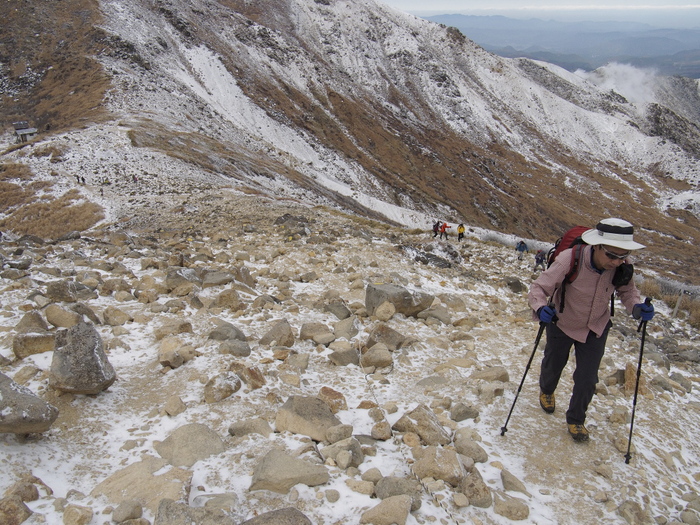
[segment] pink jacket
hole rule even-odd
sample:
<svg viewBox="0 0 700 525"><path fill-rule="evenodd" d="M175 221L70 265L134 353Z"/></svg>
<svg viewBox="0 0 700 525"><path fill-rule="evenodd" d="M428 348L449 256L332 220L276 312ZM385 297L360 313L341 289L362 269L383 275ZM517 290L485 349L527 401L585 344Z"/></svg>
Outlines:
<svg viewBox="0 0 700 525"><path fill-rule="evenodd" d="M592 246L585 246L581 258L581 265L578 277L572 283L566 284L565 305L564 312L561 312L561 284L570 268L573 249L567 249L559 254L552 265L537 278L531 285L528 296L528 302L533 311L533 318L537 320L536 310L548 304L548 298L552 296L559 319L557 326L570 337L577 341L585 342L590 330L601 336L610 319L610 298L615 288L612 283L615 270L606 270L601 274L594 270L591 261ZM635 304L641 303L641 298L633 280L628 284L617 288L617 294L630 315Z"/></svg>

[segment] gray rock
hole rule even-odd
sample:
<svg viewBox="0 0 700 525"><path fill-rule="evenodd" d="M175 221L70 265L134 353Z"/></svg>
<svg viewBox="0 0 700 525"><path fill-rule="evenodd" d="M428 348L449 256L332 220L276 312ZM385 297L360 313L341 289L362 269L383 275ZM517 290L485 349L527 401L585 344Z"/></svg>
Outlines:
<svg viewBox="0 0 700 525"><path fill-rule="evenodd" d="M228 431L230 435L239 437L251 434L258 434L264 436L269 436L273 431L271 427L267 421L261 418L254 418L246 420L234 422L234 423L230 425Z"/></svg>
<svg viewBox="0 0 700 525"><path fill-rule="evenodd" d="M366 345L369 349L377 343L382 343L386 345L389 350L394 351L400 348L405 341L406 337L383 323L376 326L370 333Z"/></svg>
<svg viewBox="0 0 700 525"><path fill-rule="evenodd" d="M205 425L197 423L193 423L179 427L163 441L154 443L154 447L158 454L170 464L177 467L181 466L190 467L198 461L223 452L225 447L223 441L215 432Z"/></svg>
<svg viewBox="0 0 700 525"><path fill-rule="evenodd" d="M295 337L289 322L285 319L277 321L267 333L260 339L259 344L264 345L270 345L274 343L277 346L290 347L294 345Z"/></svg>
<svg viewBox="0 0 700 525"><path fill-rule="evenodd" d="M334 332L337 339L342 338L349 340L355 337L359 333L359 329L357 325L357 316L351 316L338 322L333 325Z"/></svg>
<svg viewBox="0 0 700 525"><path fill-rule="evenodd" d="M460 483L458 487L458 491L464 494L468 499L471 505L482 508L490 507L493 501L493 497L491 491L484 481L479 471L475 468L468 472L464 479Z"/></svg>
<svg viewBox="0 0 700 525"><path fill-rule="evenodd" d="M313 525L313 522L309 519L301 512L294 508L290 507L265 513L239 524L242 525Z"/></svg>
<svg viewBox="0 0 700 525"><path fill-rule="evenodd" d="M360 363L362 367L371 367L382 368L390 366L393 364L393 359L391 353L385 344L381 343L377 343L369 349L366 353L362 355Z"/></svg>
<svg viewBox="0 0 700 525"><path fill-rule="evenodd" d="M121 523L125 521L141 518L143 513L143 507L137 500L126 500L121 502L113 512L112 515L112 520L117 523Z"/></svg>
<svg viewBox="0 0 700 525"><path fill-rule="evenodd" d="M33 513L18 496L11 496L0 499L0 523L10 525L18 525L28 520Z"/></svg>
<svg viewBox="0 0 700 525"><path fill-rule="evenodd" d="M229 340L246 341L247 338L243 332L232 324L227 322L222 322L209 333L209 339L217 341L225 341Z"/></svg>
<svg viewBox="0 0 700 525"><path fill-rule="evenodd" d="M205 276L202 282L202 289L210 288L211 287L222 286L230 283L234 280L234 276L230 273L221 271L216 271L214 272L208 272Z"/></svg>
<svg viewBox="0 0 700 525"><path fill-rule="evenodd" d="M238 357L246 357L250 356L252 351L250 345L245 341L232 339L223 341L219 347L219 352L223 354L227 354L232 355Z"/></svg>
<svg viewBox="0 0 700 525"><path fill-rule="evenodd" d="M46 318L49 323L55 327L60 328L69 328L76 325L83 320L83 316L71 310L67 310L55 304L51 304L46 307L45 312Z"/></svg>
<svg viewBox="0 0 700 525"><path fill-rule="evenodd" d="M58 409L36 396L28 389L19 385L7 376L0 372L0 432L20 434L39 433L47 431L59 415Z"/></svg>
<svg viewBox="0 0 700 525"><path fill-rule="evenodd" d="M105 353L102 339L92 324L82 322L75 326L59 332L56 337L56 344L50 369L49 378L49 385L58 390L78 394L97 394L109 388L116 379L116 374Z"/></svg>
<svg viewBox="0 0 700 525"><path fill-rule="evenodd" d="M469 419L476 419L479 415L479 410L475 407L471 405L467 405L463 403L455 403L451 409L450 416L452 420L456 422L460 422Z"/></svg>
<svg viewBox="0 0 700 525"><path fill-rule="evenodd" d="M350 453L350 457L349 466L358 467L364 460L364 454L361 446L358 440L352 437L338 441L331 445L323 448L321 450L322 455L326 458L330 458L337 461L338 456L341 451L346 451Z"/></svg>
<svg viewBox="0 0 700 525"><path fill-rule="evenodd" d="M448 325L452 324L452 319L448 309L443 305L437 305L426 309L422 311L417 314L417 318L422 319L426 319L433 318L438 320L444 324Z"/></svg>
<svg viewBox="0 0 700 525"><path fill-rule="evenodd" d="M191 507L183 503L179 503L168 499L163 499L159 504L153 525L190 525L194 524L201 525L236 525L236 521L223 510L204 507Z"/></svg>
<svg viewBox="0 0 700 525"><path fill-rule="evenodd" d="M416 460L413 466L413 470L416 476L421 479L428 477L444 481L455 488L461 481L465 477L466 473L455 450L433 446L428 447L414 451L414 455Z"/></svg>
<svg viewBox="0 0 700 525"><path fill-rule="evenodd" d="M477 380L483 380L491 382L497 381L504 382L509 382L509 376L508 371L504 368L506 367L498 366L495 367L490 367L483 370L477 371L471 374L470 379Z"/></svg>
<svg viewBox="0 0 700 525"><path fill-rule="evenodd" d="M494 512L511 520L518 521L527 519L529 515L529 507L525 502L517 498L497 492L494 492Z"/></svg>
<svg viewBox="0 0 700 525"><path fill-rule="evenodd" d="M417 434L426 445L448 445L451 441L451 437L441 424L433 412L426 405L422 404L410 412L403 415L392 427L395 430L402 432L413 432Z"/></svg>
<svg viewBox="0 0 700 525"><path fill-rule="evenodd" d="M43 333L49 331L49 326L39 312L35 310L32 310L24 315L18 324L16 325L15 330L18 334L35 333Z"/></svg>
<svg viewBox="0 0 700 525"><path fill-rule="evenodd" d="M369 315L373 315L376 308L386 300L395 306L397 312L409 317L414 317L427 308L429 308L435 298L434 296L421 292L411 293L405 288L392 284L368 284L365 293L365 306Z"/></svg>
<svg viewBox="0 0 700 525"><path fill-rule="evenodd" d="M13 352L18 359L22 359L32 355L54 351L56 346L56 333L44 332L42 333L21 333L16 335L13 340Z"/></svg>
<svg viewBox="0 0 700 525"><path fill-rule="evenodd" d="M363 513L360 518L360 524L385 525L405 525L407 519L411 508L411 500L410 496L404 495L397 495L382 500L379 504Z"/></svg>
<svg viewBox="0 0 700 525"><path fill-rule="evenodd" d="M223 400L231 396L241 388L241 380L238 375L227 371L228 372L223 372L211 378L204 387L204 399L206 403L215 403Z"/></svg>
<svg viewBox="0 0 700 525"><path fill-rule="evenodd" d="M285 494L297 483L302 483L310 487L324 484L329 481L330 477L326 467L315 465L300 459L294 458L279 450L273 449L255 466L250 490L265 490Z"/></svg>
<svg viewBox="0 0 700 525"><path fill-rule="evenodd" d="M343 320L351 317L352 313L347 306L343 300L339 300L337 301L333 301L329 303L324 306L324 311L331 313L336 316L339 320Z"/></svg>
<svg viewBox="0 0 700 525"><path fill-rule="evenodd" d="M328 356L329 360L336 366L359 365L360 360L358 351L350 345L343 347L330 345L332 349L334 348L333 352Z"/></svg>
<svg viewBox="0 0 700 525"><path fill-rule="evenodd" d="M341 424L340 420L333 414L329 406L318 397L290 396L278 412L276 418L275 425L278 432L290 431L294 433L306 435L319 442L325 439L326 431L331 427Z"/></svg>
<svg viewBox="0 0 700 525"><path fill-rule="evenodd" d="M530 497L531 495L527 490L524 484L520 480L507 470L503 469L501 472L501 478L503 486L506 491L513 491L520 492Z"/></svg>

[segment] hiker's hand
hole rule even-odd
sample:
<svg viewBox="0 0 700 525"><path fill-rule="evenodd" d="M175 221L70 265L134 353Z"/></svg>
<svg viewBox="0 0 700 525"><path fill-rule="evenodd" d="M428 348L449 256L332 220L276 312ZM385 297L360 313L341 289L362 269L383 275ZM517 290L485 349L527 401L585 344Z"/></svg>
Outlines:
<svg viewBox="0 0 700 525"><path fill-rule="evenodd" d="M556 316L556 309L551 306L548 305L541 307L537 310L537 315L541 322L546 323L551 323Z"/></svg>
<svg viewBox="0 0 700 525"><path fill-rule="evenodd" d="M655 314L654 306L652 304L642 303L634 305L633 309L632 314L635 319L640 319L643 321L648 321L652 320Z"/></svg>

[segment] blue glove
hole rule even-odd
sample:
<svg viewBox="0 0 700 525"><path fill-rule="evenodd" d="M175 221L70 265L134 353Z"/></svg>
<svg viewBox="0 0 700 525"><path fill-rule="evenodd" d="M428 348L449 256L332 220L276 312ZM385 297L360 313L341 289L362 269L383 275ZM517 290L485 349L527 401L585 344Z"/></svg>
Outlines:
<svg viewBox="0 0 700 525"><path fill-rule="evenodd" d="M640 303L635 305L634 305L632 314L635 319L640 319L643 321L651 321L655 314L654 306L652 304Z"/></svg>
<svg viewBox="0 0 700 525"><path fill-rule="evenodd" d="M546 323L551 323L556 316L556 309L551 306L547 305L539 308L537 314L541 322Z"/></svg>

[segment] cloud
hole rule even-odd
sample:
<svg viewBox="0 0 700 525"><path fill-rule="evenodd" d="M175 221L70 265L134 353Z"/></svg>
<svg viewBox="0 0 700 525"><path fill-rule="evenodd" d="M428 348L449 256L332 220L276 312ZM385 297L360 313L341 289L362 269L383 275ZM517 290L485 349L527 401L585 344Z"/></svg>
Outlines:
<svg viewBox="0 0 700 525"><path fill-rule="evenodd" d="M630 102L638 104L650 103L657 100L656 92L658 87L657 72L652 69L640 69L628 64L611 63L592 72L578 70L576 74L599 87L603 91L614 91L622 95Z"/></svg>

